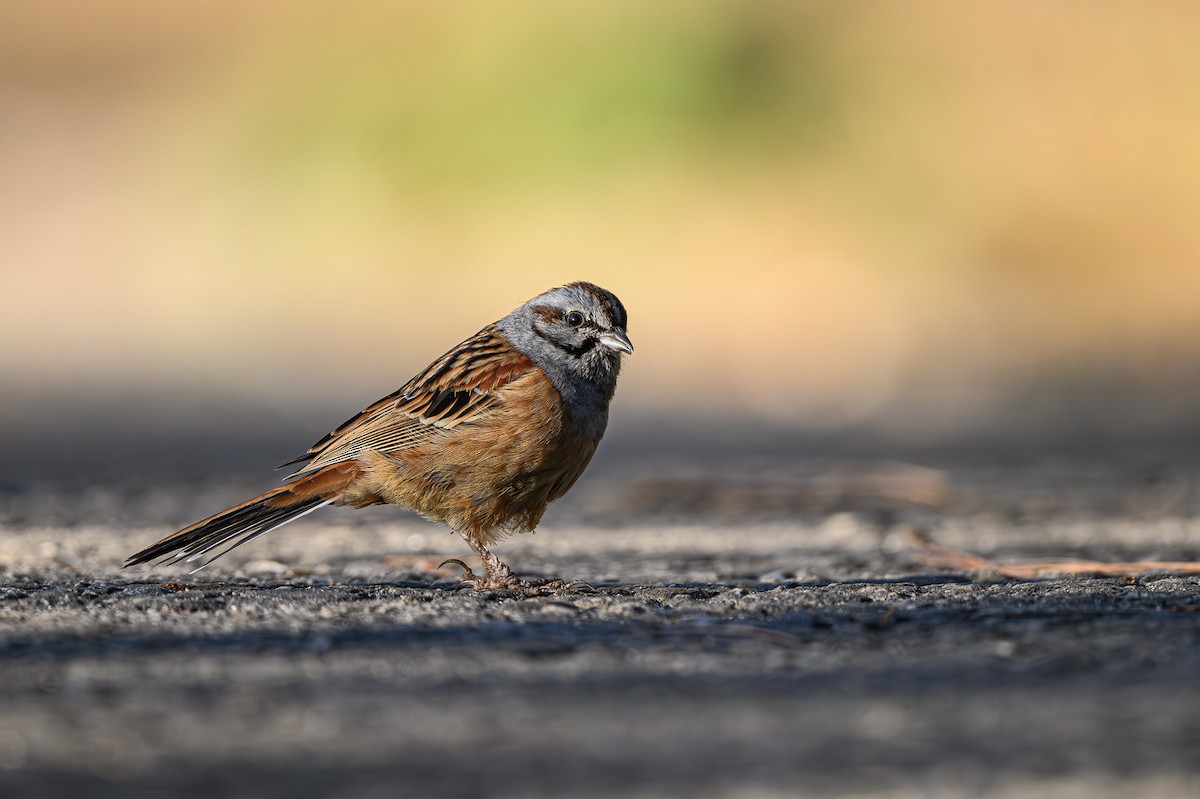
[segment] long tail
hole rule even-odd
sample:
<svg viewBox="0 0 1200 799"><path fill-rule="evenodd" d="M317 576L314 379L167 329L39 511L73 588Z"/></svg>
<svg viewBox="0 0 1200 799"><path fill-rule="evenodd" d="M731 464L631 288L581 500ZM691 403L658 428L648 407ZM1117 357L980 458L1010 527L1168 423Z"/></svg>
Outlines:
<svg viewBox="0 0 1200 799"><path fill-rule="evenodd" d="M130 556L125 563L126 567L161 558L160 563L204 560L196 568L202 568L229 551L270 531L336 500L342 492L362 472L354 462L341 462L229 508L185 528ZM207 558L208 553L222 546L226 547Z"/></svg>

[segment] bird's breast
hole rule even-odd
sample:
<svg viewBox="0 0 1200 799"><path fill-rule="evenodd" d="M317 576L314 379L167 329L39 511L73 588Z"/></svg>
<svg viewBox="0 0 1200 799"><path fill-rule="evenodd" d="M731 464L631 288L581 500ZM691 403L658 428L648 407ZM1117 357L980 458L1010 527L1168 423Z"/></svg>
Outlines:
<svg viewBox="0 0 1200 799"><path fill-rule="evenodd" d="M373 492L384 502L400 505L484 540L493 540L505 532L525 532L535 527L547 504L563 495L577 481L593 455L604 427L580 425L549 378L537 368L497 391L497 402L482 415L410 450L384 456L375 453L359 462L367 467Z"/></svg>

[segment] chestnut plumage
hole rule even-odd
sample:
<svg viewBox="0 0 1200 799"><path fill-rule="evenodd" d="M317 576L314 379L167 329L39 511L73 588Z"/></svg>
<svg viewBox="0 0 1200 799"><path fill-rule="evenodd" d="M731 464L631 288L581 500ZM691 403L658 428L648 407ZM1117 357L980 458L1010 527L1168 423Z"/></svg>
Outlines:
<svg viewBox="0 0 1200 799"><path fill-rule="evenodd" d="M463 536L483 562L487 576L477 577L468 569L469 582L482 589L525 585L489 549L505 535L533 531L548 504L567 492L586 468L605 430L623 354L631 353L625 309L615 295L591 283L575 282L543 293L447 352L397 391L371 405L329 433L293 462L303 465L285 484L187 527L128 558L127 566L158 559L200 561L202 566L235 547L327 504L361 507L382 503L400 506L447 525Z"/></svg>

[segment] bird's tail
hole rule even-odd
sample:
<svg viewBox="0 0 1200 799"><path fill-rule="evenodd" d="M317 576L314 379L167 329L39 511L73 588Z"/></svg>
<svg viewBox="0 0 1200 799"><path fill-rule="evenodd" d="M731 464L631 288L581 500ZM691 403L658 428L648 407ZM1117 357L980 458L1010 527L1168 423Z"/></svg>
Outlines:
<svg viewBox="0 0 1200 799"><path fill-rule="evenodd" d="M125 563L126 567L161 558L160 564L185 559L190 562L204 559L195 569L202 568L230 550L336 500L343 491L362 472L354 462L340 462L332 465L197 522L130 556ZM208 553L221 547L226 547L208 557Z"/></svg>

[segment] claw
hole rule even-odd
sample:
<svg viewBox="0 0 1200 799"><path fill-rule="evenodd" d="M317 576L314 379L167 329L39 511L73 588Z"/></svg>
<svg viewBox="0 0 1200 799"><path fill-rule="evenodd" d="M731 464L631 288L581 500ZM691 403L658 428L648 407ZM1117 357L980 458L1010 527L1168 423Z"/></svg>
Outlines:
<svg viewBox="0 0 1200 799"><path fill-rule="evenodd" d="M436 568L439 570L448 565L454 565L460 567L464 572L462 580L457 584L453 590L457 591L467 586L474 588L478 588L480 580L466 563L459 559L455 558L445 560Z"/></svg>
<svg viewBox="0 0 1200 799"><path fill-rule="evenodd" d="M451 558L445 560L438 565L437 570L440 570L448 565L456 565L462 569L466 578L471 579L476 579L473 571L466 563L459 559L455 558Z"/></svg>

